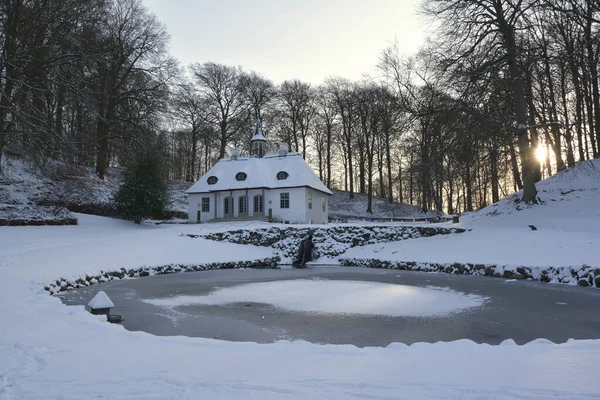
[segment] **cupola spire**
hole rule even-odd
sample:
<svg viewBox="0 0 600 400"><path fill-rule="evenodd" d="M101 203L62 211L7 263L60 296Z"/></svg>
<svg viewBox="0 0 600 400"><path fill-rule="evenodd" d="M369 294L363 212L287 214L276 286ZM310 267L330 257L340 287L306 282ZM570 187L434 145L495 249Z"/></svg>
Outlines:
<svg viewBox="0 0 600 400"><path fill-rule="evenodd" d="M267 141L263 133L262 124L260 118L258 118L256 124L255 132L251 139L251 152L253 156L260 158L264 157L266 153Z"/></svg>

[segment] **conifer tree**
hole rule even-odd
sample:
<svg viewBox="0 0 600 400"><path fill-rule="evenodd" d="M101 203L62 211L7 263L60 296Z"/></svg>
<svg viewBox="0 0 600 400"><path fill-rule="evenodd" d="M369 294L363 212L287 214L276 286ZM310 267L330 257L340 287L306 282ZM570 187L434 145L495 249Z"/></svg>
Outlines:
<svg viewBox="0 0 600 400"><path fill-rule="evenodd" d="M117 211L126 218L132 218L136 224L140 224L143 218L150 217L161 217L168 203L167 185L163 168L163 158L160 149L155 145L149 145L137 151L125 166L122 183L114 199Z"/></svg>

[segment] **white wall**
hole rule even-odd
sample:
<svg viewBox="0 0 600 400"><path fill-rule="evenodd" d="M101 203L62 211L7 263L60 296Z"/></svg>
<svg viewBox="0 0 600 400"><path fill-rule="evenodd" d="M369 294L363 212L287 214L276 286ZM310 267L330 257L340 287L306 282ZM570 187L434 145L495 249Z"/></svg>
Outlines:
<svg viewBox="0 0 600 400"><path fill-rule="evenodd" d="M266 215L268 215L269 205L269 200L273 201L271 205L273 214L273 218L279 221L288 221L292 223L304 223L307 221L306 216L306 188L288 188L284 189L271 189L267 191L265 206L266 210ZM280 209L280 193L290 193L290 209Z"/></svg>
<svg viewBox="0 0 600 400"><path fill-rule="evenodd" d="M306 223L324 224L328 222L328 198L329 196L319 191L315 190L311 188L307 188L305 203L307 219ZM308 193L312 193L312 209L308 209ZM322 199L325 198L325 206L326 204L325 212L322 211Z"/></svg>
<svg viewBox="0 0 600 400"><path fill-rule="evenodd" d="M328 223L328 203L326 203L326 212L322 211L321 200L324 196L327 202L329 196L313 189L303 187L301 188L273 189L236 190L227 192L207 193L188 194L188 222L197 223L197 213L201 208L202 197L210 198L209 212L201 212L199 222L203 223L216 218L224 218L224 198L233 196L233 217L239 217L239 196L248 195L248 217L254 216L254 195L263 194L265 218L269 215L269 200L271 200L271 205L273 218L278 221L288 221L292 223ZM290 203L290 209L281 209L280 204L280 193L289 193ZM312 193L313 199L313 209L308 209L308 192Z"/></svg>

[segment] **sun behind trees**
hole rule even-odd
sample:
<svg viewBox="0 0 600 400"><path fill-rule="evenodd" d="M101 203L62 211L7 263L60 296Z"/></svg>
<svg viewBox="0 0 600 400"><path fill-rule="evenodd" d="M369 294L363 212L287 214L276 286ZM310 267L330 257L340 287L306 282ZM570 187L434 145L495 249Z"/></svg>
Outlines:
<svg viewBox="0 0 600 400"><path fill-rule="evenodd" d="M395 44L383 51L377 69L359 82L333 76L318 84L291 78L278 84L250 69L202 60L187 67L179 65L168 53L168 35L163 25L137 0L62 0L42 2L11 0L0 5L0 129L0 148L26 155L41 166L49 158L94 168L101 179L109 166L124 166L137 145L149 137L164 139L165 171L170 179L194 182L233 147L248 153L247 143L258 116L271 143L283 141L302 154L328 187L346 190L350 198L357 192L454 214L474 210L490 204L513 191L523 189L523 201L536 202L536 182L578 162L598 156L600 148L600 100L598 81L600 37L600 3L592 0L422 0L421 8L438 28L418 53L405 56Z"/></svg>

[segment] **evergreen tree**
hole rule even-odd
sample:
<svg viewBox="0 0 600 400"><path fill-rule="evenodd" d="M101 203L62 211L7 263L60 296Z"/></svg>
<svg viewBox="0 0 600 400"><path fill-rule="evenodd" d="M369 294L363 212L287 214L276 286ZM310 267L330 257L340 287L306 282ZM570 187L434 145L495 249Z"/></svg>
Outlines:
<svg viewBox="0 0 600 400"><path fill-rule="evenodd" d="M132 218L136 224L140 224L142 219L146 217L161 217L168 203L168 197L167 186L165 176L163 169L163 160L161 152L158 146L147 146L135 153L131 161L125 167L123 174L123 182L114 199L117 210L120 214L128 218Z"/></svg>

